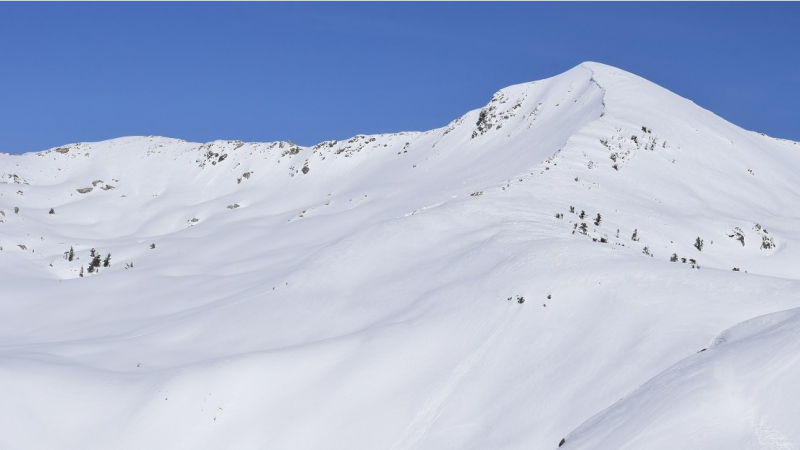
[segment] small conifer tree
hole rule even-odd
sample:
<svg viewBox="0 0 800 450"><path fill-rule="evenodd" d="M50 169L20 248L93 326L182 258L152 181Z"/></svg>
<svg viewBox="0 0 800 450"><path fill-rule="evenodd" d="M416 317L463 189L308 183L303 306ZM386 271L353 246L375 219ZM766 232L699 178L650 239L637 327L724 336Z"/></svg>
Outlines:
<svg viewBox="0 0 800 450"><path fill-rule="evenodd" d="M699 237L697 237L694 246L699 250L697 251L702 251L703 247L703 240Z"/></svg>

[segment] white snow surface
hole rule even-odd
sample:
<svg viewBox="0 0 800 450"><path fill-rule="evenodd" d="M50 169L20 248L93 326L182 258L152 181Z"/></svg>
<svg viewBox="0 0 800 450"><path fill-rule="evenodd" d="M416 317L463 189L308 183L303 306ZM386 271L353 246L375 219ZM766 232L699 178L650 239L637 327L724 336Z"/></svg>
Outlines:
<svg viewBox="0 0 800 450"><path fill-rule="evenodd" d="M800 449L800 226L800 144L747 131L640 77L599 63L584 63L554 78L503 88L488 104L437 130L367 136L303 147L292 144L219 141L203 144L152 136L73 144L37 153L0 157L0 449L555 449L563 437L563 449ZM91 248L111 257L111 265L88 274ZM73 247L73 262L63 255Z"/></svg>

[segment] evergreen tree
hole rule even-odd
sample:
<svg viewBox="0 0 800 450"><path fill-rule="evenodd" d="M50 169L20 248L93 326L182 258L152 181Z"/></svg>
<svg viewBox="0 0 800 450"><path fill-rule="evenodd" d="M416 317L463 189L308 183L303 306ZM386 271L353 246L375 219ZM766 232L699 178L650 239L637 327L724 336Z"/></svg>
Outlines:
<svg viewBox="0 0 800 450"><path fill-rule="evenodd" d="M103 262L103 267L110 267L111 256L109 252L108 254L104 261Z"/></svg>
<svg viewBox="0 0 800 450"><path fill-rule="evenodd" d="M54 209L52 207L49 211L50 216L51 215L54 215L55 213Z"/></svg>
<svg viewBox="0 0 800 450"><path fill-rule="evenodd" d="M678 261L678 257L676 253L673 253L673 254L670 259L671 262L676 262Z"/></svg>
<svg viewBox="0 0 800 450"><path fill-rule="evenodd" d="M595 219L595 223L594 221L595 226L600 226L601 222L601 217L600 213L598 213L596 218Z"/></svg>
<svg viewBox="0 0 800 450"><path fill-rule="evenodd" d="M632 241L639 241L638 233L638 229L635 229L631 237Z"/></svg>
<svg viewBox="0 0 800 450"><path fill-rule="evenodd" d="M580 225L579 229L582 234L586 235L588 231L588 228L586 223L584 222Z"/></svg>
<svg viewBox="0 0 800 450"><path fill-rule="evenodd" d="M703 240L699 237L697 237L694 246L699 250L697 251L702 251L703 247Z"/></svg>
<svg viewBox="0 0 800 450"><path fill-rule="evenodd" d="M74 250L72 246L71 246L67 256L67 260L71 262L74 258Z"/></svg>
<svg viewBox="0 0 800 450"><path fill-rule="evenodd" d="M101 266L101 259L100 255L95 255L90 264L91 267L98 268Z"/></svg>
<svg viewBox="0 0 800 450"><path fill-rule="evenodd" d="M84 275L84 271L83 266L81 266L79 274L80 277L83 277Z"/></svg>
<svg viewBox="0 0 800 450"><path fill-rule="evenodd" d="M96 251L93 247L90 251L90 255L91 257L95 257L96 255Z"/></svg>

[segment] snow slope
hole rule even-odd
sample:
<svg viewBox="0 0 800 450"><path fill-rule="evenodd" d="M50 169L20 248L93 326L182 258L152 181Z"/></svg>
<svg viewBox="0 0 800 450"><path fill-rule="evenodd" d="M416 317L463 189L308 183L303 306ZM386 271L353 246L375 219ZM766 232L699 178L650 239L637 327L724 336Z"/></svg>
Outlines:
<svg viewBox="0 0 800 450"><path fill-rule="evenodd" d="M19 449L264 449L419 449L554 448L566 437L564 448L795 448L799 443L794 313L774 313L800 307L798 208L800 145L743 130L636 75L597 63L584 63L554 78L502 89L486 105L437 130L365 136L303 148L290 143L188 142L158 137L136 137L70 145L38 153L0 156L0 370L0 448ZM735 340L696 354L724 330L737 324L758 322L756 333L741 325L728 332ZM111 257L111 266L85 276L91 248ZM63 258L72 246L75 260Z"/></svg>
<svg viewBox="0 0 800 450"><path fill-rule="evenodd" d="M610 408L590 420L569 436L563 448L650 448L655 449L694 448L749 448L796 449L800 440L800 404L793 386L800 377L800 309L796 308L749 320L730 329L716 337L709 348L674 365Z"/></svg>

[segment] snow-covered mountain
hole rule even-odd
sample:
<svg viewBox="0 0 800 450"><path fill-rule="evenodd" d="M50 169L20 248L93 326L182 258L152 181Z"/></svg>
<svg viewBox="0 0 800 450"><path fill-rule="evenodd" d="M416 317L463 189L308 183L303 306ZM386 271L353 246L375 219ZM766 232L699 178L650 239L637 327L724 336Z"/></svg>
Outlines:
<svg viewBox="0 0 800 450"><path fill-rule="evenodd" d="M200 144L159 137L133 137L69 145L37 153L0 156L0 449L547 449L788 448L800 448L800 271L800 144L742 130L687 100L632 74L598 63L585 63L555 77L502 89L485 105L434 131L365 136L303 148L290 142L252 143L224 141ZM100 267L91 271L92 252L100 256Z"/></svg>

